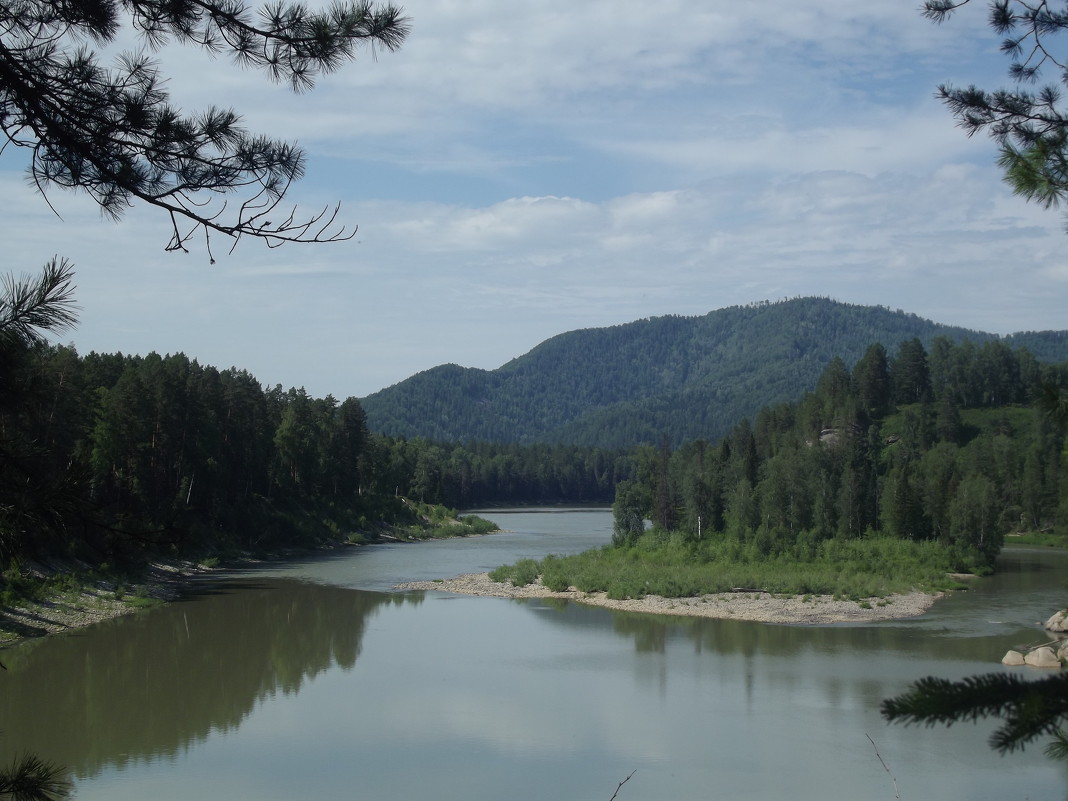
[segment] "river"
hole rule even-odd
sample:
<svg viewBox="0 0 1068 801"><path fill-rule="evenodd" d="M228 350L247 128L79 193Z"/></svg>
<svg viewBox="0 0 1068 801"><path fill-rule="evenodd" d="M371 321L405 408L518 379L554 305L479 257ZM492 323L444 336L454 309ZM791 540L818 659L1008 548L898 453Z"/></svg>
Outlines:
<svg viewBox="0 0 1068 801"><path fill-rule="evenodd" d="M32 641L4 650L0 687L1 758L27 749L68 767L79 799L175 801L179 799L292 799L608 801L622 779L617 801L737 798L829 801L833 799L964 800L1065 799L1068 771L1043 757L1041 744L1002 758L987 747L988 724L929 729L886 725L878 704L926 674L955 678L1004 669L998 662L1006 649L1045 639L1037 623L1064 602L1068 560L1062 552L1008 549L998 575L940 602L922 618L870 625L791 626L636 615L572 604L389 591L395 583L481 571L524 557L577 551L609 541L610 512L574 509L485 511L509 532L469 539L347 549L281 566L213 577L180 602L61 636Z"/></svg>

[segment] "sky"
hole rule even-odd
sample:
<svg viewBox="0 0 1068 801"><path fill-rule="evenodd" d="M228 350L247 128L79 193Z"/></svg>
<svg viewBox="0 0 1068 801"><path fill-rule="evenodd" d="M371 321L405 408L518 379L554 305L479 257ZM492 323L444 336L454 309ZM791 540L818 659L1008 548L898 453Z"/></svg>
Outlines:
<svg viewBox="0 0 1068 801"><path fill-rule="evenodd" d="M308 213L340 201L342 220L360 229L350 242L269 248L245 239L231 255L216 237L214 265L203 247L167 253L169 220L159 210L132 207L119 223L103 217L86 195L52 188L46 199L27 182L27 151L8 147L0 158L0 195L8 272L31 275L56 254L75 263L80 324L57 339L85 352L184 353L202 364L247 369L266 386L303 387L313 396L363 397L441 363L494 369L559 333L663 315L700 315L728 306L809 295L898 309L947 324L996 333L1067 328L1068 256L1064 213L1027 203L1003 185L990 139L966 136L934 95L938 84L1008 86L1007 62L977 0L940 26L921 17L918 0L761 0L582 1L406 0L412 31L401 50L368 52L301 95L219 57L172 45L156 53L174 102L189 113L215 106L235 108L251 131L298 142L307 153L307 173L286 198Z"/></svg>

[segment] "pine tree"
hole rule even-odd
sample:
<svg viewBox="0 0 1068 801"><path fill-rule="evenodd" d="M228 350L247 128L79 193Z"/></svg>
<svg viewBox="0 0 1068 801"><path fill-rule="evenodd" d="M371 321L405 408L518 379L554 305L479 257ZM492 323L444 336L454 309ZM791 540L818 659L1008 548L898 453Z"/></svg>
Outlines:
<svg viewBox="0 0 1068 801"><path fill-rule="evenodd" d="M886 415L889 410L891 396L888 360L885 348L879 342L868 347L864 355L855 365L853 373L853 382L863 410L873 419L880 419Z"/></svg>
<svg viewBox="0 0 1068 801"><path fill-rule="evenodd" d="M76 309L73 300L73 273L70 263L54 260L45 266L40 277L4 278L0 295L0 559L5 564L20 557L33 545L43 545L51 535L59 535L80 512L82 506L75 488L75 478L62 460L63 469L57 470L54 455L42 444L37 420L43 407L34 387L26 378L34 349L42 344L45 333L62 331L74 324Z"/></svg>
<svg viewBox="0 0 1068 801"><path fill-rule="evenodd" d="M184 250L194 234L204 235L210 256L210 236L214 231L237 241L246 236L262 239L271 247L286 242L321 242L348 238L355 232L336 224L337 206L301 218L280 205L291 184L304 174L304 155L296 145L245 132L235 111L213 108L187 117L169 103L164 80L155 64L143 53L121 55L112 69L104 68L86 42L109 46L124 28L131 26L152 50L173 42L231 55L238 64L260 68L273 80L288 83L296 92L311 89L318 75L333 71L354 58L361 44L398 49L410 28L398 7L375 6L366 0L341 0L321 11L298 4L272 4L255 13L238 0L196 2L93 0L66 2L27 0L0 4L0 129L8 144L30 151L29 180L43 192L51 186L84 190L113 218L137 202L160 208L168 215L172 229L168 250ZM249 192L244 201L228 204L217 197L237 191Z"/></svg>
<svg viewBox="0 0 1068 801"><path fill-rule="evenodd" d="M929 399L931 392L930 378L926 352L918 337L900 343L897 354L890 365L890 379L893 399L898 405L922 402Z"/></svg>
<svg viewBox="0 0 1068 801"><path fill-rule="evenodd" d="M1049 85L1032 92L1025 87L1038 82L1044 67L1054 70L1057 84L1065 82L1065 57L1050 48L1054 38L1068 29L1068 12L1054 9L1048 2L1031 3L1024 0L996 0L990 3L990 26L1004 38L1000 49L1012 59L1008 74L1018 88L988 91L974 86L961 88L945 83L938 88L938 95L948 107L969 136L982 131L987 132L1000 146L999 164L1007 182L1017 194L1048 207L1056 205L1068 196L1068 115L1061 104L1061 91L1058 85ZM939 23L945 20L957 9L968 4L971 0L925 0L923 15Z"/></svg>

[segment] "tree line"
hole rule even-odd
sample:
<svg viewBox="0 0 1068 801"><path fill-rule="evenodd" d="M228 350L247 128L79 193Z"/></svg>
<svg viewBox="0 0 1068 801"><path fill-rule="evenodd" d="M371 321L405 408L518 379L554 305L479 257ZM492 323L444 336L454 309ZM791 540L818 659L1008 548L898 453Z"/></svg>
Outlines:
<svg viewBox="0 0 1068 801"><path fill-rule="evenodd" d="M399 514L398 497L459 508L502 503L611 502L615 485L631 464L624 453L564 446L460 445L371 434L358 399L315 398L302 389L264 386L246 370L207 367L181 353L168 355L78 354L73 347L38 344L30 349L4 349L6 379L0 387L0 558L5 563L26 555L73 554L104 561L141 552L183 552L278 547L316 537L338 536L341 527L373 534L376 525Z"/></svg>
<svg viewBox="0 0 1068 801"><path fill-rule="evenodd" d="M1064 520L1068 486L1064 465L1064 421L1030 406L1044 392L1058 394L1068 383L1067 368L1039 364L1026 349L1013 350L996 340L979 345L936 338L928 351L917 338L903 341L891 358L882 344L872 344L851 370L837 357L825 368L815 389L796 402L766 407L752 423L745 419L717 444L700 439L673 450L667 444L638 449L636 480L621 482L615 500L616 543L630 543L642 535L644 517L660 529L681 531L693 538L730 536L755 545L767 554L812 551L828 538L858 538L877 532L904 539L937 541L952 551L960 568L989 568L1008 531L1044 529Z"/></svg>
<svg viewBox="0 0 1068 801"><path fill-rule="evenodd" d="M337 536L341 528L369 530L391 514L388 500L401 497L458 508L523 503L610 503L626 511L633 531L644 517L701 536L727 532L756 541L769 551L790 542L883 531L911 539L937 539L990 557L1011 526L1039 530L1060 516L1062 431L1026 406L1044 385L1065 386L1065 369L1041 364L1025 349L1011 349L998 340L976 344L936 338L928 352L917 338L902 342L892 359L881 344L872 345L851 370L839 357L831 361L813 391L799 401L767 407L751 423L745 419L716 444L699 438L673 450L668 446L615 450L570 445L464 444L372 434L359 399L314 398L299 388L265 387L247 371L204 366L184 355L79 354L67 345L4 350L6 375L0 398L0 477L5 500L0 511L0 557L78 552L106 561L118 552L276 547L302 538L309 513L319 536Z"/></svg>
<svg viewBox="0 0 1068 801"><path fill-rule="evenodd" d="M629 451L562 445L477 442L466 444L439 442L418 438L386 437L375 435L373 441L381 471L377 483L387 489L392 480L412 497L427 502L462 508L499 504L612 503L617 482L632 475L634 464Z"/></svg>

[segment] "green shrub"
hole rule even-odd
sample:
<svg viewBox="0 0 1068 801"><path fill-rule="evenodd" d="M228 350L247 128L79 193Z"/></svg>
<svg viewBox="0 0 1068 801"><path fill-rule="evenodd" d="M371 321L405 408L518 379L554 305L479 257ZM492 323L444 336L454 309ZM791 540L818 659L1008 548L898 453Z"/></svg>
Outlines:
<svg viewBox="0 0 1068 801"><path fill-rule="evenodd" d="M500 530L498 525L492 521L473 515L465 515L458 520L470 534L486 534L498 531Z"/></svg>
<svg viewBox="0 0 1068 801"><path fill-rule="evenodd" d="M538 562L533 559L523 559L515 564L511 577L511 583L516 587L529 585L535 582L540 574L540 567Z"/></svg>
<svg viewBox="0 0 1068 801"><path fill-rule="evenodd" d="M744 544L729 536L696 543L659 532L647 532L626 547L609 546L566 557L550 556L538 563L530 559L493 572L494 580L511 580L517 585L531 582L539 573L545 586L558 591L572 586L586 593L605 591L612 598L637 598L652 594L668 597L687 597L727 591L740 587L790 595L835 595L861 600L907 591L948 589L955 584L947 575L958 556L933 542L916 542L880 537L856 540L806 541L802 548L791 548L764 556L755 542Z"/></svg>
<svg viewBox="0 0 1068 801"><path fill-rule="evenodd" d="M508 565L503 565L490 571L488 575L491 580L495 582L502 583L507 582L510 578L512 574L512 567Z"/></svg>
<svg viewBox="0 0 1068 801"><path fill-rule="evenodd" d="M555 574L550 576L543 576L542 581L544 586L551 591L556 592L565 592L569 590L571 585L565 575L559 574Z"/></svg>

